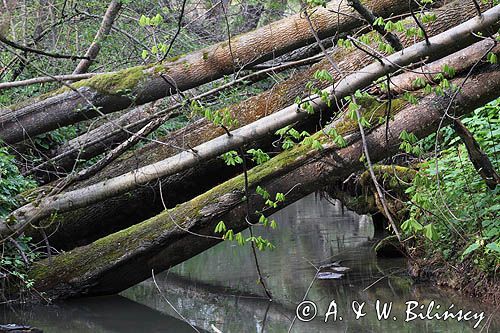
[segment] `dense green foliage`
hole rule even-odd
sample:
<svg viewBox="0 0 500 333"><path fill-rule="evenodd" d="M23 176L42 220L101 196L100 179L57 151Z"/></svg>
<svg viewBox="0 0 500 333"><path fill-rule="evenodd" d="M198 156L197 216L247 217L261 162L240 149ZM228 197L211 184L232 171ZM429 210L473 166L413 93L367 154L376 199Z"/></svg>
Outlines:
<svg viewBox="0 0 500 333"><path fill-rule="evenodd" d="M31 238L22 236L12 241L2 242L0 246L2 253L0 260L0 278L4 275L14 277L19 281L22 288L30 288L32 283L27 276L27 270L29 266L38 256L30 243ZM36 183L29 179L24 178L20 173L14 161L14 156L10 155L8 151L5 147L0 147L0 218L5 217L8 213L19 205L18 195L24 191L34 187Z"/></svg>
<svg viewBox="0 0 500 333"><path fill-rule="evenodd" d="M479 268L485 271L493 271L500 263L500 190L498 185L494 190L490 190L474 168L468 157L465 147L451 128L446 128L441 131L440 139L441 141L438 156L434 155L421 164L420 170L407 192L411 197L411 209L410 218L401 226L407 233L415 233L419 239L426 240L426 251L428 256L433 256L438 252L446 261L457 262L470 259ZM500 143L498 139L500 132L500 98L477 110L470 116L462 121L472 133L497 170L500 165L499 161ZM433 151L436 143L436 134L421 141L424 150Z"/></svg>
<svg viewBox="0 0 500 333"><path fill-rule="evenodd" d="M6 147L0 147L0 218L4 217L14 208L19 204L17 195L26 190L35 186L36 184L34 181L24 178L20 173L18 168L15 163L15 157L9 153Z"/></svg>

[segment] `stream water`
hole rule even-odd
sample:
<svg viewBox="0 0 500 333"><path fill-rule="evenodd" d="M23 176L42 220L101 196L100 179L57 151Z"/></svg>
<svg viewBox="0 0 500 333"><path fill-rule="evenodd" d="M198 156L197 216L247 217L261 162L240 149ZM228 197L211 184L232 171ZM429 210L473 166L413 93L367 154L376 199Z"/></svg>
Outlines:
<svg viewBox="0 0 500 333"><path fill-rule="evenodd" d="M257 253L258 261L268 289L272 293L273 301L268 301L258 280L254 258L250 246L239 246L230 242L224 242L177 266L123 292L119 296L94 298L70 301L51 306L5 307L0 311L0 323L22 323L50 332L181 332L246 332L420 332L480 332L500 332L500 321L495 316L493 308L482 306L451 291L444 291L428 284L414 285L406 274L406 263L404 259L376 259L372 248L378 237L369 218L344 210L341 205L313 194L278 212L273 217L278 223L278 230L255 229L255 233L271 241L277 249ZM485 313L477 328L473 328L479 319L464 320L405 320L407 307L410 300L425 306L424 310L413 309L412 314L425 313L428 304L432 301L441 306L439 310L434 309L431 313L442 313L452 305L450 312L455 313L460 309L474 313ZM315 279L318 266L333 262L348 269L339 279L321 280ZM305 299L315 303L317 314L313 320L304 323L296 318L296 306ZM376 309L378 299L380 306L393 304L388 319L378 319ZM365 315L356 319L352 304L357 309L364 303L361 310ZM305 304L298 313L306 319L308 312ZM329 315L325 324L326 312L336 308L337 312Z"/></svg>

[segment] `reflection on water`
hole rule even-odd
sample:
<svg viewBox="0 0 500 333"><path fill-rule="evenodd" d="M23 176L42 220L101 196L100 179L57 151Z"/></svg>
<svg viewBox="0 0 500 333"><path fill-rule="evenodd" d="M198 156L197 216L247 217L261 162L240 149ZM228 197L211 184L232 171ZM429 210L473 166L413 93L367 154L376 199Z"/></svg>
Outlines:
<svg viewBox="0 0 500 333"><path fill-rule="evenodd" d="M254 233L268 239L276 246L275 250L258 253L259 263L269 289L273 296L273 302L267 302L261 286L257 282L258 278L250 246L243 247L225 242L195 257L156 277L157 284L165 296L183 316L196 326L212 331L211 324L224 332L287 332L295 315L295 307L306 296L317 304L319 317L308 323L295 322L291 332L472 332L472 325L454 322L418 321L404 323L405 300L417 300L424 302L435 300L447 308L452 302L461 307L473 310L476 306L450 293L444 293L428 285L415 287L406 275L406 264L404 259L379 259L375 257L372 247L375 241L373 224L370 219L342 209L340 203L334 204L313 194L278 212L273 217L280 227L274 231L255 229ZM160 296L153 281L146 281L122 293L123 295L174 316L175 312ZM313 282L317 266L338 260L351 269L339 280L317 280ZM383 302L393 302L393 314L400 316L399 320L378 321L373 307L377 299ZM336 300L342 321L324 323L324 315L332 299ZM366 316L355 321L350 310L352 300L365 303Z"/></svg>
<svg viewBox="0 0 500 333"><path fill-rule="evenodd" d="M406 264L403 259L377 259L371 249L375 240L372 222L365 217L361 217L312 194L272 216L280 227L275 231L255 228L254 233L268 239L276 246L275 251L258 252L259 263L269 289L274 297L271 303L265 298L262 288L257 282L258 277L250 246L241 247L228 242L224 242L156 277L157 286L151 279L122 292L123 296L78 300L51 307L37 307L29 309L4 310L0 322L16 322L39 327L51 332L194 332L192 328L182 321L177 311L199 330L214 332L214 327L223 332L287 332L294 321L291 332L472 332L473 323L450 321L420 321L404 322L405 300L417 300L424 303L434 300L446 309L452 303L459 308L492 314L493 308L480 309L473 302L462 299L451 292L444 292L427 285L413 285L405 274ZM351 269L339 280L314 280L316 266L338 260ZM305 298L316 302L319 316L306 324L295 320L295 306ZM377 299L383 302L393 302L391 317L387 320L377 320L374 305ZM342 321L324 323L324 314L332 300L336 301ZM351 304L354 300L365 303L365 316L356 321L351 310ZM500 331L499 322L492 322L489 328L491 332Z"/></svg>
<svg viewBox="0 0 500 333"><path fill-rule="evenodd" d="M125 333L150 332L193 332L192 328L183 321L162 313L152 308L133 301L121 296L110 296L75 300L49 306L29 306L4 308L0 313L0 323L6 324L11 323L22 323L41 329L47 333L89 332L104 333L121 332Z"/></svg>

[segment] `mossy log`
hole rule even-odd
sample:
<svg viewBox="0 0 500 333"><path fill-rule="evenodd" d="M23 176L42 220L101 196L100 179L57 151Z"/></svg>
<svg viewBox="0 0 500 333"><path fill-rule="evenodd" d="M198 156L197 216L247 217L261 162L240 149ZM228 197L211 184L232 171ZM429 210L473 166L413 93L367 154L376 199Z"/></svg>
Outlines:
<svg viewBox="0 0 500 333"><path fill-rule="evenodd" d="M228 228L236 232L247 228L247 203L245 199L245 178L240 175L185 203L179 205L141 223L102 238L90 244L53 257L51 263L47 260L36 263L30 273L30 277L34 279L36 289L51 298L63 298L83 296L113 294L123 290L151 276L152 269L158 273L194 256L221 241L214 229L218 222L224 220ZM282 153L265 163L250 170L248 177L250 193L254 193L256 186L260 185L272 194L280 192L287 193L285 206L322 187L325 183L344 178L351 173L365 167L360 160L363 144L355 134L348 147L339 149L322 131L314 135L324 145L321 151L301 144ZM500 69L496 66L489 66L479 73L471 76L451 104L450 97L430 95L422 99L419 105L411 106L395 115L389 126L391 134L386 141L385 126L377 127L366 136L366 141L372 160L376 162L397 152L400 144L399 134L404 130L413 133L418 137L429 135L441 125L442 115L446 109L456 116L469 112L498 96L500 89ZM263 207L264 202L259 195L250 194L250 212ZM266 215L276 210L270 209Z"/></svg>
<svg viewBox="0 0 500 333"><path fill-rule="evenodd" d="M53 226L58 231L52 234L50 241L56 247L68 249L78 245L83 245L108 233L119 230L144 220L159 213L165 205L169 208L192 198L240 171L233 168L226 168L221 162L213 161L209 164L203 164L193 170L178 175L160 178L161 186L154 184L136 189L125 194L67 213L59 214ZM188 149L223 134L224 130L205 120L200 120L161 139L165 144L149 144L129 154L124 158L113 163L93 178L76 185L70 189L80 188L130 171L155 162L178 153L177 146ZM328 61L323 61L266 91L243 102L228 108L241 126L245 125L287 106L297 96L303 94L306 84L317 70L330 68ZM456 1L437 10L436 14L440 23L428 27L429 36L437 34L476 14L473 4L465 4ZM348 51L344 49L338 49L333 56L343 71L350 72L361 68L371 61L370 57L358 50ZM342 133L356 132L357 124L352 121L344 121L339 130ZM385 107L373 108L378 111L367 119L376 119L384 114ZM309 122L310 129L315 127L318 119L314 119ZM40 240L42 236L38 232L30 233L34 238ZM401 36L402 41L407 45L413 42ZM393 111L398 109L398 101L393 101ZM265 142L260 142L262 148L271 147ZM320 86L328 83L316 82Z"/></svg>
<svg viewBox="0 0 500 333"><path fill-rule="evenodd" d="M296 14L247 33L234 37L229 41L222 42L187 55L164 60L158 64L128 68L114 73L97 75L89 79L72 84L73 90L65 87L0 111L0 139L8 143L15 143L42 133L89 118L153 101L174 93L195 87L233 73L245 66L263 62L313 42L314 36L305 17L301 14ZM309 16L318 35L322 38L360 27L363 23L358 14L350 8L346 2L341 0L335 0L327 4L327 8L319 7ZM365 4L379 16L387 17L395 13L401 13L407 6L407 2L399 0L370 0Z"/></svg>
<svg viewBox="0 0 500 333"><path fill-rule="evenodd" d="M338 181L327 186L326 191L332 197L339 200L349 209L361 214L370 214L374 218L375 228L381 231L387 224L387 217L383 208L375 187L368 171L363 171L350 175L346 181ZM411 184L417 171L413 166L407 167L396 165L374 165L373 168L379 184L384 190L388 194L385 198L389 212L398 225L406 219L408 215L408 211L405 203L408 199L407 195L405 191Z"/></svg>

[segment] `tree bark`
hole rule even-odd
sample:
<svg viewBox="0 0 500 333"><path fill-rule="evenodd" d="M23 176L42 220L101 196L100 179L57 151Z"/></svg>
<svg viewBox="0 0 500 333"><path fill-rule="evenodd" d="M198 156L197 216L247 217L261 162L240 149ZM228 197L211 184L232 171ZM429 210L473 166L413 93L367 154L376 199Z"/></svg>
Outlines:
<svg viewBox="0 0 500 333"><path fill-rule="evenodd" d="M52 235L50 239L52 245L59 248L70 249L77 245L82 245L108 234L144 220L159 213L165 206L169 208L186 201L234 175L241 170L225 166L219 159L206 164L200 164L196 168L174 176L159 178L160 183L140 187L125 194L92 205L88 207L60 214L47 233ZM179 148L189 149L224 134L224 130L205 120L199 120L161 140L166 144L149 144L128 155L126 159L117 161L92 178L70 188L75 189L90 185L102 180L108 179L174 155L179 152ZM331 68L327 60L320 63L265 92L230 108L240 125L245 125L287 106L297 96L303 94L305 84L310 80L316 70ZM475 7L468 3L466 7L457 6L457 1L436 11L440 24L428 28L429 36L453 26L464 19L475 15ZM350 52L340 48L333 56L337 60L342 71L351 72L358 70L372 59L358 50ZM266 147L271 150L271 141L255 143L261 148ZM310 121L308 131L315 131L317 124L316 119ZM35 239L40 240L40 235L36 232L29 232ZM413 41L401 38L406 45Z"/></svg>
<svg viewBox="0 0 500 333"><path fill-rule="evenodd" d="M302 121L308 117L308 112L302 111L296 103L286 108L233 131L228 135L224 135L195 147L192 151L185 151L163 160L116 177L79 189L60 194L49 196L26 205L16 210L7 217L0 226L0 234L6 236L12 233L18 234L30 223L37 224L40 220L58 212L64 212L88 206L100 201L125 193L149 182L184 171L197 165L201 162L207 161L233 149L237 149L253 141L259 140L283 127ZM324 90L328 94L331 104L367 86L379 78L418 61L424 58L428 58L432 61L476 42L478 38L471 31L487 36L495 31L500 24L500 5L483 13L481 17L474 18L425 41L413 45L380 61L372 64L355 73L348 75L342 80ZM318 96L312 96L303 103L308 103L317 112L327 110L327 102ZM17 224L10 225L5 221L15 221Z"/></svg>
<svg viewBox="0 0 500 333"><path fill-rule="evenodd" d="M493 165L488 157L482 150L478 142L474 138L472 134L458 118L453 123L453 128L457 134L462 140L467 150L469 158L478 173L483 179L489 188L493 190L496 186L500 184L500 177L495 170Z"/></svg>
<svg viewBox="0 0 500 333"><path fill-rule="evenodd" d="M139 224L100 239L93 243L53 257L51 265L46 261L39 262L29 275L34 279L36 289L52 298L61 298L113 294L121 291L149 277L152 269L158 273L194 256L221 241L213 231L217 223L223 219L227 227L237 232L249 227L245 217L247 213L244 188L244 177L240 175L189 201ZM345 177L354 171L365 168L360 160L363 145L357 134L347 148L339 149L319 131L316 138L322 142L323 149L319 150L301 145L282 153L264 164L251 170L248 174L250 193L259 185L271 193L287 193L283 206L291 203L335 180ZM500 72L496 66L489 69L471 77L451 105L449 97L430 95L422 99L421 103L397 113L390 122L390 136L386 139L385 126L379 127L367 135L366 140L372 160L376 162L397 152L400 143L399 134L404 130L422 138L438 128L445 110L449 107L456 116L466 113L498 96L500 85ZM264 206L261 196L253 194L250 198L250 213ZM276 210L271 209L264 212L267 216Z"/></svg>
<svg viewBox="0 0 500 333"><path fill-rule="evenodd" d="M78 91L71 90L65 87L61 89L0 111L0 139L8 143L15 143L23 140L27 137L38 135L63 126L94 117L102 113L109 113L121 110L133 105L139 105L156 100L171 94L201 85L237 71L242 67L266 61L312 42L314 37L305 18L298 14L231 39L231 45L226 41L179 58L174 58L155 65L132 67L113 74L99 75L87 80L79 81L71 86ZM323 38L339 32L347 31L357 28L363 23L343 0L336 0L329 3L326 8L319 8L310 16L319 36ZM387 17L395 12L402 12L407 5L406 1L394 0L371 0L368 7L379 16ZM336 14L331 9L339 10L349 15Z"/></svg>

